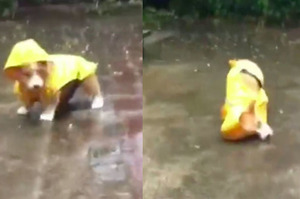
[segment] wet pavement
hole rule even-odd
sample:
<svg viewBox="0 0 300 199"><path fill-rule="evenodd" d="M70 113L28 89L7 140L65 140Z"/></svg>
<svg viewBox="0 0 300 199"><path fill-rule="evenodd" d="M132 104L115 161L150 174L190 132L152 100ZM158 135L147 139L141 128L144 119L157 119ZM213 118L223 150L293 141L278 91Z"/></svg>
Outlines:
<svg viewBox="0 0 300 199"><path fill-rule="evenodd" d="M163 31L173 31L173 36L145 48L144 77L144 112L143 116L144 140L144 176L143 181L144 199L162 198L175 199L187 198L192 199L249 199L257 198L272 199L276 198L295 199L300 198L300 159L298 153L300 149L299 123L300 109L299 103L300 95L300 60L299 56L300 46L296 45L291 39L296 40L300 38L300 34L294 34L296 30L285 30L277 28L263 28L252 24L216 21L207 20L195 24L187 25L179 22L178 26ZM227 62L233 58L247 58L259 63L265 75L266 90L270 100L269 111L269 123L273 127L275 135L269 142L262 142L256 139L237 143L226 142L221 139L220 130L220 108L224 100L225 92L225 79L229 68Z"/></svg>
<svg viewBox="0 0 300 199"><path fill-rule="evenodd" d="M105 100L103 109L99 111L82 110L74 112L69 116L52 123L46 122L34 123L25 118L16 115L16 110L19 104L12 92L12 84L1 77L0 81L2 86L0 93L1 98L0 121L0 198L27 199L99 199L138 199L142 198L142 91L142 33L141 8L139 7L115 15L97 17L65 12L57 13L53 9L47 10L25 11L16 17L14 21L0 21L0 44L1 48L0 61L3 65L13 44L21 39L34 38L50 53L66 53L82 55L88 59L99 63L99 78ZM80 89L74 98L81 99Z"/></svg>

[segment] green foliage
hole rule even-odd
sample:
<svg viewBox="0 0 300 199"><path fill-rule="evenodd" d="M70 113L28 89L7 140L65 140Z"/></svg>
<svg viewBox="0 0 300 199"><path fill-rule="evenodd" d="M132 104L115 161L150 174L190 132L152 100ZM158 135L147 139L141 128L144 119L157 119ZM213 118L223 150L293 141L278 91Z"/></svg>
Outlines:
<svg viewBox="0 0 300 199"><path fill-rule="evenodd" d="M17 0L0 0L0 15L1 17L5 17L14 16L14 14L17 8Z"/></svg>
<svg viewBox="0 0 300 199"><path fill-rule="evenodd" d="M14 15L18 7L18 3L20 2L24 2L28 4L37 5L48 2L47 1L47 0L26 0L21 1L15 0L0 0L0 17L14 17Z"/></svg>
<svg viewBox="0 0 300 199"><path fill-rule="evenodd" d="M220 17L227 17L234 16L239 17L243 16L262 17L267 20L281 22L294 19L299 18L300 14L300 0L169 0L169 5L171 10L175 11L176 15L181 16L190 16L196 18L200 18L213 16ZM147 3L151 0L146 0L146 7Z"/></svg>
<svg viewBox="0 0 300 199"><path fill-rule="evenodd" d="M34 4L37 5L44 3L50 2L51 1L43 0L27 0L27 2L34 5Z"/></svg>
<svg viewBox="0 0 300 199"><path fill-rule="evenodd" d="M174 20L174 16L175 17L173 13L162 10L158 11L154 9L148 8L144 8L143 13L143 27L145 28L156 29L160 29L161 27L170 23Z"/></svg>
<svg viewBox="0 0 300 199"><path fill-rule="evenodd" d="M4 17L5 18L9 17L13 18L17 9L18 9L19 5L23 6L26 5L39 5L47 3L81 3L79 2L88 3L95 3L96 1L100 2L100 0L0 0L0 19ZM108 0L102 0L101 3L105 2Z"/></svg>

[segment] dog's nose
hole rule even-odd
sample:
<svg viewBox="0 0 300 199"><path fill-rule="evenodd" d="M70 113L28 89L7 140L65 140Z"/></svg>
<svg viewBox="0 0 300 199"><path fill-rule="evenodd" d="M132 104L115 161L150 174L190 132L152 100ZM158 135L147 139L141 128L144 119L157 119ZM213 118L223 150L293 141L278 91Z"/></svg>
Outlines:
<svg viewBox="0 0 300 199"><path fill-rule="evenodd" d="M35 89L39 89L40 87L40 85L34 85L33 88Z"/></svg>

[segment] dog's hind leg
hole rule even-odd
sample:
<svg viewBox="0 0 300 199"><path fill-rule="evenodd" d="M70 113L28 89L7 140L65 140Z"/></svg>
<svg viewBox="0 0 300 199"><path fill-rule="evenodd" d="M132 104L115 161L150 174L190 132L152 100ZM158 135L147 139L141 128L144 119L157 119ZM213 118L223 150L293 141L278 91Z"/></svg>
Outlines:
<svg viewBox="0 0 300 199"><path fill-rule="evenodd" d="M89 96L93 97L93 102L92 100L91 108L94 109L102 108L103 106L104 101L102 96L101 94L101 90L100 85L99 83L96 75L91 75L83 80L82 85L82 86L84 90Z"/></svg>
<svg viewBox="0 0 300 199"><path fill-rule="evenodd" d="M43 112L40 116L40 119L43 120L47 121L51 121L53 120L55 115L56 105L49 105Z"/></svg>
<svg viewBox="0 0 300 199"><path fill-rule="evenodd" d="M58 93L55 97L49 98L50 97L45 94L47 93L42 93L40 97L42 105L44 109L44 110L40 116L40 119L43 120L47 121L51 121L53 120L55 116L55 112L59 101L60 94Z"/></svg>

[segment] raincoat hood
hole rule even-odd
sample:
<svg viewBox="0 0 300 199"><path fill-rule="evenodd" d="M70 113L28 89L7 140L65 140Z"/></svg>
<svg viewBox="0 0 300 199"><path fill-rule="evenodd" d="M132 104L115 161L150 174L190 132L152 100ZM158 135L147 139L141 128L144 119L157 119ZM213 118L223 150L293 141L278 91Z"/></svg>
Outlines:
<svg viewBox="0 0 300 199"><path fill-rule="evenodd" d="M246 71L254 76L260 81L261 85L264 85L264 78L263 74L261 70L257 65L257 64L249 60L245 59L242 59L238 60L230 60L229 63L230 68L237 73L238 73L242 70L246 70Z"/></svg>
<svg viewBox="0 0 300 199"><path fill-rule="evenodd" d="M40 61L48 61L49 57L49 56L44 49L42 49L36 41L32 39L26 39L28 40L21 41L15 44L12 49L10 54L4 67L4 70L8 68L15 67L21 67L25 64Z"/></svg>

